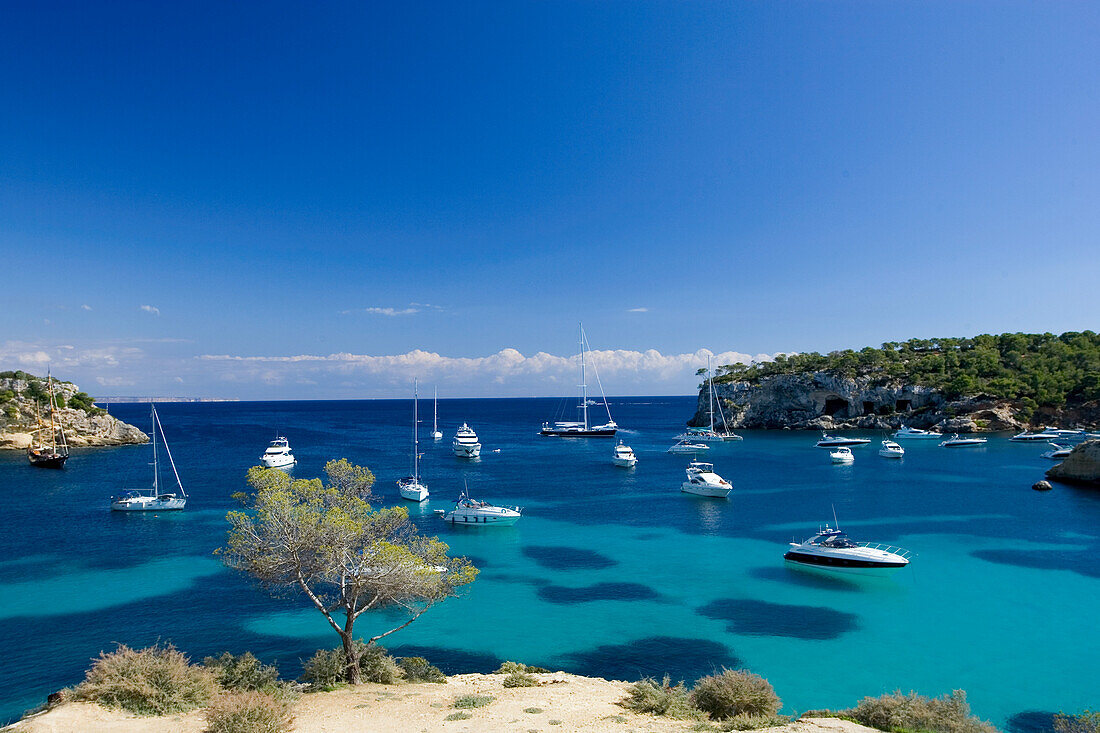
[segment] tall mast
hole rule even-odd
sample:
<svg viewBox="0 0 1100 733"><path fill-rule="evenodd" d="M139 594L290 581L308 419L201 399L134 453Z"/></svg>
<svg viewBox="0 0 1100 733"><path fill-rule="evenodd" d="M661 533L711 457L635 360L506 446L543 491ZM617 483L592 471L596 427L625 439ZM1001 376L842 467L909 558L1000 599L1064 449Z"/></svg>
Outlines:
<svg viewBox="0 0 1100 733"><path fill-rule="evenodd" d="M151 434L154 462L153 461L154 472L153 491L154 495L159 495L159 475L156 436L157 428L157 418L154 404L151 407L151 419L152 427Z"/></svg>
<svg viewBox="0 0 1100 733"><path fill-rule="evenodd" d="M708 352L707 382L710 419L710 430L712 434L714 431L714 425L713 414L714 410L713 405L713 391L711 365L711 357Z"/></svg>
<svg viewBox="0 0 1100 733"><path fill-rule="evenodd" d="M418 445L418 400L417 381L414 377L414 467L414 481L419 484L418 465L419 460Z"/></svg>
<svg viewBox="0 0 1100 733"><path fill-rule="evenodd" d="M55 421L55 401L52 386L52 374L48 366L48 391L50 406L51 436L51 447L54 454L57 454L57 441L56 439L57 429Z"/></svg>
<svg viewBox="0 0 1100 733"><path fill-rule="evenodd" d="M438 432L437 418L438 414L438 390L437 385L434 390L433 407L433 435Z"/></svg>
<svg viewBox="0 0 1100 733"><path fill-rule="evenodd" d="M584 349L584 338L583 325L579 325L580 335L580 354L581 376L581 401L584 429L588 430L587 405L587 392L585 372Z"/></svg>

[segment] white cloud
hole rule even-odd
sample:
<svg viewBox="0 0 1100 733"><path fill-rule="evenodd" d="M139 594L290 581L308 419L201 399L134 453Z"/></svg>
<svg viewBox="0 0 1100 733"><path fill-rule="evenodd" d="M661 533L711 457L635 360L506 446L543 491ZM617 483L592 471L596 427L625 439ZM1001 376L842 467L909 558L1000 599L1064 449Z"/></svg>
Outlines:
<svg viewBox="0 0 1100 733"><path fill-rule="evenodd" d="M83 310L88 311L93 311L92 307L86 304L83 304L79 307Z"/></svg>
<svg viewBox="0 0 1100 733"><path fill-rule="evenodd" d="M158 316L160 315L160 311L157 307L150 305L143 305L145 304L139 306L139 309L145 312Z"/></svg>
<svg viewBox="0 0 1100 733"><path fill-rule="evenodd" d="M648 312L649 309L646 307L638 307L634 308L630 308L625 312L636 313L641 313Z"/></svg>
<svg viewBox="0 0 1100 733"><path fill-rule="evenodd" d="M345 310L339 312L344 315L359 313L374 315L393 316L410 315L420 312L420 308L410 307L402 309L398 309L391 307L369 307L361 309Z"/></svg>
<svg viewBox="0 0 1100 733"><path fill-rule="evenodd" d="M131 386L135 384L135 380L123 377L97 377L96 381L100 386L107 387Z"/></svg>

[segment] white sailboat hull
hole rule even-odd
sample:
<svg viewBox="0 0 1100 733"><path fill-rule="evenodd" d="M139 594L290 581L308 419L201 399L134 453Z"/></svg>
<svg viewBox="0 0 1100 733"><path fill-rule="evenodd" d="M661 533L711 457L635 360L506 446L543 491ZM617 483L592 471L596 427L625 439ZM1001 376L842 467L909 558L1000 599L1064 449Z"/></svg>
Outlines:
<svg viewBox="0 0 1100 733"><path fill-rule="evenodd" d="M127 497L111 500L111 510L132 512L139 511L157 511L180 510L184 509L186 505L186 498L176 497L169 498L143 495L132 497Z"/></svg>

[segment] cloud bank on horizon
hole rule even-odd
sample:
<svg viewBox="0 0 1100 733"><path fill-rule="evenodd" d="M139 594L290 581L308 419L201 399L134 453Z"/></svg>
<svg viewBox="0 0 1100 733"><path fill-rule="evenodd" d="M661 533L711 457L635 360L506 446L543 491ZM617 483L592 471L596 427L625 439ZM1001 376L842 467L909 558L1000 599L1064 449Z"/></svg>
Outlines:
<svg viewBox="0 0 1100 733"><path fill-rule="evenodd" d="M578 382L579 355L561 356L543 352L527 355L511 347L480 357L453 357L418 349L403 354L373 355L342 352L324 355L306 354L278 356L213 354L173 355L164 353L164 343L119 343L84 349L69 344L49 345L9 341L0 346L0 362L4 369L21 369L37 373L50 366L58 377L75 382L89 392L115 396L142 395L256 399L298 399L406 397L413 377L439 385L449 397L553 396L573 393ZM714 365L772 360L772 355L701 349L692 353L666 354L653 350L598 350L590 352L585 361L595 372L589 377L592 388L597 373L608 395L667 394L691 394L698 385L697 369L706 367L709 354Z"/></svg>

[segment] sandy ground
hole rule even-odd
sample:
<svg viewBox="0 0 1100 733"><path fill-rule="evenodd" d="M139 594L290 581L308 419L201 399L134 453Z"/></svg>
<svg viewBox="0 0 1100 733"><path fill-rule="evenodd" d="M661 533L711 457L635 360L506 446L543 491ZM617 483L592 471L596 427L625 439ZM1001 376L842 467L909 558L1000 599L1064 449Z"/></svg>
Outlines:
<svg viewBox="0 0 1100 733"><path fill-rule="evenodd" d="M368 685L331 692L304 695L294 706L296 732L309 733L454 731L475 732L517 731L521 733L577 731L626 733L630 731L690 731L695 723L634 714L617 705L629 684L558 673L536 675L542 684L537 688L502 688L503 675L460 675L449 677L446 684ZM15 724L3 730L21 733L67 733L77 731L92 733L165 733L188 732L200 733L206 728L203 711L160 718L139 718L86 703L70 703ZM803 720L770 731L788 733L878 733L853 723L834 719ZM452 702L462 695L487 695L495 698L488 705L464 711L472 715L468 720L445 720L456 711Z"/></svg>

